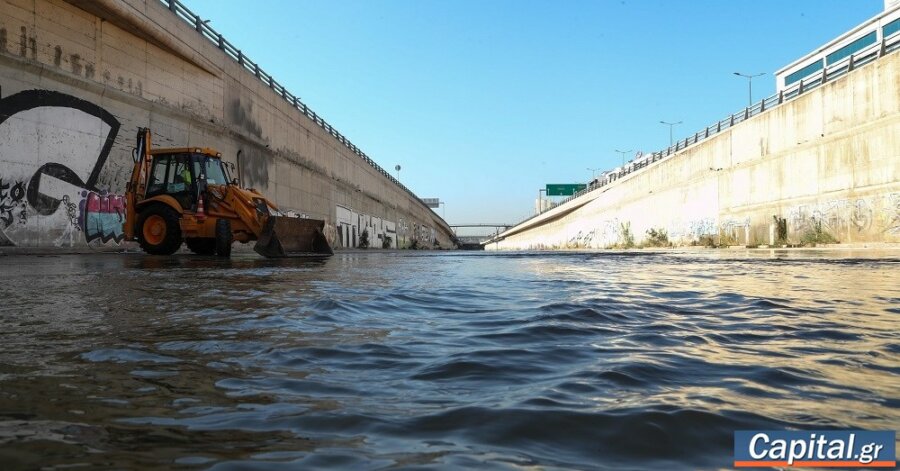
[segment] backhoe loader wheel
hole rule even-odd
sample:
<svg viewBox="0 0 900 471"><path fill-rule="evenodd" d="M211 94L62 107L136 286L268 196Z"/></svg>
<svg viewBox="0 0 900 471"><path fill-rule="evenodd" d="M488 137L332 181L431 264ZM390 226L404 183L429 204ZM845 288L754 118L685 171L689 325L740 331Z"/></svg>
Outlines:
<svg viewBox="0 0 900 471"><path fill-rule="evenodd" d="M233 235L230 220L226 219L219 219L216 221L215 232L215 254L221 257L230 257L233 240Z"/></svg>
<svg viewBox="0 0 900 471"><path fill-rule="evenodd" d="M154 255L171 255L179 249L182 243L182 235L179 223L179 214L170 207L162 205L153 205L143 210L138 217L138 230L140 247L147 253Z"/></svg>
<svg viewBox="0 0 900 471"><path fill-rule="evenodd" d="M214 255L216 251L215 238L186 238L185 243L192 252L199 255Z"/></svg>

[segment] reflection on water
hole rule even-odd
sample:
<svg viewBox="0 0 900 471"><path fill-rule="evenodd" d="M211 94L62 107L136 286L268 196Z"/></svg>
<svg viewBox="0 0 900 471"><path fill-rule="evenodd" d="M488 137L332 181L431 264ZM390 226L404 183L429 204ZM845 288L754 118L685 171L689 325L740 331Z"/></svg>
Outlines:
<svg viewBox="0 0 900 471"><path fill-rule="evenodd" d="M13 468L68 464L109 467L241 468L254 465L293 469L323 467L378 468L396 466L571 467L575 468L728 467L734 429L847 427L896 430L900 424L900 343L896 331L900 306L900 261L888 254L821 252L707 252L678 254L599 254L343 253L327 261L267 260L250 257L227 261L186 256L166 258L116 255L0 258L0 461Z"/></svg>

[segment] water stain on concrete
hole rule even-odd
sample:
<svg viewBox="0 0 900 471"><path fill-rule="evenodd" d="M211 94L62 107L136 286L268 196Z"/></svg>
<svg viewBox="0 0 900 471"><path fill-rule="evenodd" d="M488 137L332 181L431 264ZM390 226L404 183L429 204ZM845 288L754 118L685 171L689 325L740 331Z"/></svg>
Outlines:
<svg viewBox="0 0 900 471"><path fill-rule="evenodd" d="M268 187L269 177L269 168L273 163L274 158L269 150L249 147L239 150L237 161L238 159L239 174L243 184L249 187L254 187L260 189L264 189Z"/></svg>
<svg viewBox="0 0 900 471"><path fill-rule="evenodd" d="M20 43L19 56L25 57L27 53L27 30L24 26L20 28Z"/></svg>
<svg viewBox="0 0 900 471"><path fill-rule="evenodd" d="M234 99L231 104L229 116L232 123L241 127L254 136L262 139L262 133L261 126L252 119L252 102L249 102L246 109L242 104L240 99Z"/></svg>
<svg viewBox="0 0 900 471"><path fill-rule="evenodd" d="M77 75L81 75L82 73L83 67L81 63L81 59L80 55L76 54L71 54L69 57L73 73Z"/></svg>
<svg viewBox="0 0 900 471"><path fill-rule="evenodd" d="M61 46L58 45L54 47L54 57L53 62L56 67L61 67L62 55L62 50Z"/></svg>

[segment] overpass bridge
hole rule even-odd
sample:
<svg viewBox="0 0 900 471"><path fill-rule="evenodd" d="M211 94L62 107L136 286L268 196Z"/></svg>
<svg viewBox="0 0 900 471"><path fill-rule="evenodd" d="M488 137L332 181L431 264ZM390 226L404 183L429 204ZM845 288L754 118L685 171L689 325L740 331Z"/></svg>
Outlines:
<svg viewBox="0 0 900 471"><path fill-rule="evenodd" d="M514 226L513 224L501 223L470 223L468 224L450 224L450 227L456 236L460 248L464 250L483 250L485 242L492 239L501 233ZM476 229L476 234L459 235L459 229ZM483 229L488 229L491 231L484 231ZM477 229L483 230L478 232Z"/></svg>

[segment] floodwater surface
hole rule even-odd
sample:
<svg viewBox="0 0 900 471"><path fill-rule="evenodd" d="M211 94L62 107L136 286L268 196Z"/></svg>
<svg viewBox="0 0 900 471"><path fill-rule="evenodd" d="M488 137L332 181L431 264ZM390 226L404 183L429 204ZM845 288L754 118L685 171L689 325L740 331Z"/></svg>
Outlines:
<svg viewBox="0 0 900 471"><path fill-rule="evenodd" d="M166 258L137 255L0 256L0 461L5 469L83 465L88 468L302 469L334 467L355 469L480 467L489 468L662 469L731 467L734 430L851 428L896 431L900 424L900 258L839 252L709 251L682 253L560 253L514 254L422 252L339 253L325 262L271 261L244 254L228 261L184 255Z"/></svg>

